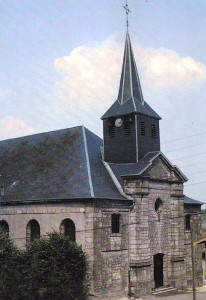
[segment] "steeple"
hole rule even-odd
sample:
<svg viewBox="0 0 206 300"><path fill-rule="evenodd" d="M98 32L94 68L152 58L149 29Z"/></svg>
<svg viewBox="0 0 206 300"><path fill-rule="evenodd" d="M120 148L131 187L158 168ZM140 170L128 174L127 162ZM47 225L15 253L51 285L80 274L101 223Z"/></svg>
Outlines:
<svg viewBox="0 0 206 300"><path fill-rule="evenodd" d="M109 118L132 114L139 114L155 118L159 120L161 119L159 115L145 102L142 91L139 77L133 52L129 34L127 29L125 47L124 53L122 70L119 89L118 98L114 103L102 117L101 120Z"/></svg>
<svg viewBox="0 0 206 300"><path fill-rule="evenodd" d="M128 19L129 10L127 2L124 8L126 12L127 22L126 20L127 29L123 62L118 95L117 99L102 117L104 134L104 160L113 163L136 163L145 156L148 152L160 151L160 144L159 123L160 117L147 103L144 99L142 91L139 77L133 52L128 29L129 24Z"/></svg>
<svg viewBox="0 0 206 300"><path fill-rule="evenodd" d="M127 30L126 38L124 54L122 70L119 90L118 99L121 105L131 98L135 98L137 100L142 104L144 104L144 101L142 91L138 74L135 60L130 40L129 32Z"/></svg>

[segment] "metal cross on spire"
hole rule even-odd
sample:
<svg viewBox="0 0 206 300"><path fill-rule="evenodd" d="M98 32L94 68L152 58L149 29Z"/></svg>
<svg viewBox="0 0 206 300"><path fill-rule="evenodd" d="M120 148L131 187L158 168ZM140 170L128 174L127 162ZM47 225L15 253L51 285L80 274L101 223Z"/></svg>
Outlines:
<svg viewBox="0 0 206 300"><path fill-rule="evenodd" d="M122 7L125 9L126 15L126 21L127 31L129 26L129 21L128 14L131 13L131 12L128 5L127 0L126 1L126 5Z"/></svg>

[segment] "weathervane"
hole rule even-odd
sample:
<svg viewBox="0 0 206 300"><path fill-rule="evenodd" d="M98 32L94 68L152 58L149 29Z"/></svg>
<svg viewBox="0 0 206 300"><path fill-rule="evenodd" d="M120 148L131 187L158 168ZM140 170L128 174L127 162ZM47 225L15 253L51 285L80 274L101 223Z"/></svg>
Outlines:
<svg viewBox="0 0 206 300"><path fill-rule="evenodd" d="M128 14L131 13L131 12L128 6L127 0L126 1L126 5L122 7L125 9L126 15L126 19L127 17L126 21L127 31L129 26Z"/></svg>

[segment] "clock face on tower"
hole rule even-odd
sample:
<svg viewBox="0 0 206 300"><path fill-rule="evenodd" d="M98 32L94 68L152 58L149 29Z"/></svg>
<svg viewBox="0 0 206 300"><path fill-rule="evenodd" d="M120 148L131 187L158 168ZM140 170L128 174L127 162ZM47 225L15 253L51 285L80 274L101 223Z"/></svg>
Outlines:
<svg viewBox="0 0 206 300"><path fill-rule="evenodd" d="M121 127L123 123L123 122L121 118L119 118L115 120L115 126L117 127Z"/></svg>

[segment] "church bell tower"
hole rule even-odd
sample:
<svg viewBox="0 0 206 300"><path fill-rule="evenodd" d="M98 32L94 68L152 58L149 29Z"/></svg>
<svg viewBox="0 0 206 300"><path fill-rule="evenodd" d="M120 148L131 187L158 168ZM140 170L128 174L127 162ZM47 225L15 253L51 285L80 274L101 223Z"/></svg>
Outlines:
<svg viewBox="0 0 206 300"><path fill-rule="evenodd" d="M160 149L159 120L162 118L147 104L143 97L142 91L136 65L128 31L127 30L122 70L119 89L118 98L105 114L102 116L103 124L104 154L104 159L106 162L117 163L133 163L137 162L149 152L159 151Z"/></svg>

